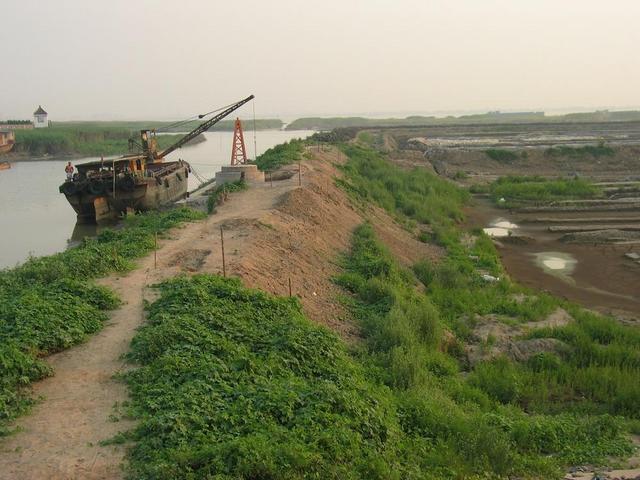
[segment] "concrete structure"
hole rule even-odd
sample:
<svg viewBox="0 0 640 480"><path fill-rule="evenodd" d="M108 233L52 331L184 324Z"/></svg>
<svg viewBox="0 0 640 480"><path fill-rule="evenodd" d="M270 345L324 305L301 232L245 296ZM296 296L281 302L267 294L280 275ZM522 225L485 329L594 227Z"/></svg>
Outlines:
<svg viewBox="0 0 640 480"><path fill-rule="evenodd" d="M47 118L48 115L46 111L40 106L39 106L37 110L34 113L34 124L35 128L44 128L48 127L48 123Z"/></svg>
<svg viewBox="0 0 640 480"><path fill-rule="evenodd" d="M242 165L229 165L221 167L221 171L216 173L215 182L216 186L218 186L227 183L243 180L250 184L264 183L265 179L264 172L259 171L256 165L248 164L244 164Z"/></svg>

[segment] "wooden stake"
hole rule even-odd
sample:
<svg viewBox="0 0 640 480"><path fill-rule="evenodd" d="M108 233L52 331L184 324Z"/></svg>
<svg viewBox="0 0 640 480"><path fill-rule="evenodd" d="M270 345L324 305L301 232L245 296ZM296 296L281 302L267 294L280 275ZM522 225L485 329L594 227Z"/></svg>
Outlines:
<svg viewBox="0 0 640 480"><path fill-rule="evenodd" d="M292 297L292 286L291 277L289 277L288 281L289 293L289 297Z"/></svg>
<svg viewBox="0 0 640 480"><path fill-rule="evenodd" d="M301 186L301 164L302 163L298 162L298 172L299 186Z"/></svg>
<svg viewBox="0 0 640 480"><path fill-rule="evenodd" d="M224 228L220 227L221 249L222 247L222 260L223 272L223 276L226 277L226 270L225 255L224 242L223 229Z"/></svg>
<svg viewBox="0 0 640 480"><path fill-rule="evenodd" d="M273 187L273 183L272 174L273 172L270 171L269 173L270 185L272 187Z"/></svg>
<svg viewBox="0 0 640 480"><path fill-rule="evenodd" d="M157 239L157 230L154 234L154 269L157 269L157 250L158 246Z"/></svg>

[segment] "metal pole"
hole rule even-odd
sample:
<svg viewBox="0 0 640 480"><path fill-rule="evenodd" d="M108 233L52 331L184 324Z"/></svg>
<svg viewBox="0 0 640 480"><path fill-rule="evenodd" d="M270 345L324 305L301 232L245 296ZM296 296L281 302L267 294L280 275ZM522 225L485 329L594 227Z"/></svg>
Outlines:
<svg viewBox="0 0 640 480"><path fill-rule="evenodd" d="M222 260L223 272L223 276L226 277L226 270L225 255L224 242L223 229L221 225L220 230L221 245L222 253Z"/></svg>
<svg viewBox="0 0 640 480"><path fill-rule="evenodd" d="M158 246L157 241L157 232L158 231L154 232L154 269L157 269L157 250Z"/></svg>

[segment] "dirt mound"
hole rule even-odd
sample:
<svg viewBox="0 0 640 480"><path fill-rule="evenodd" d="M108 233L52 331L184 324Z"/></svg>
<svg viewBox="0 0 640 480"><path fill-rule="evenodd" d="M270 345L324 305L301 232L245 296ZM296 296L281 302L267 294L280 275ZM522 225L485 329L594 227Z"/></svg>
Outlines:
<svg viewBox="0 0 640 480"><path fill-rule="evenodd" d="M558 308L544 320L517 325L509 325L497 315L492 314L478 318L472 333L472 342L466 346L468 361L472 365L504 355L516 361L524 361L540 353L561 353L568 348L563 342L554 338L546 338L524 339L520 338L533 330L545 328L555 328L563 326L573 321L571 315L562 308Z"/></svg>
<svg viewBox="0 0 640 480"><path fill-rule="evenodd" d="M400 226L384 211L375 207L365 209L355 208L346 194L334 184L334 177L342 175L335 166L345 161L344 156L336 149L325 151L311 151L313 158L303 164L303 186L283 193L277 200L274 208L260 217L258 227L249 233L240 258L233 260L231 271L241 277L248 285L281 295L287 295L291 278L292 294L299 297L308 316L340 333L344 338L353 340L357 335L357 328L349 318L347 312L337 299L342 292L331 280L341 271L337 261L341 254L349 249L354 228L366 220L371 221L379 237L402 263L409 266L423 258L438 259L443 253L441 249L418 241L408 232Z"/></svg>
<svg viewBox="0 0 640 480"><path fill-rule="evenodd" d="M627 231L616 229L606 229L604 230L600 230L584 232L568 233L562 236L560 240L566 243L575 243L594 244L620 242L640 241L640 232L636 231Z"/></svg>

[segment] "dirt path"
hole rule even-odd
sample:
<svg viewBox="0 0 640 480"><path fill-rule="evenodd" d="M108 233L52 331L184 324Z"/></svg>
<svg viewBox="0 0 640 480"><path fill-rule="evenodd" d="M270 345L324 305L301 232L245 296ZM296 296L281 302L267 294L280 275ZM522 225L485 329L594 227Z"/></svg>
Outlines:
<svg viewBox="0 0 640 480"><path fill-rule="evenodd" d="M111 377L127 367L121 357L128 349L131 338L144 319L142 298L147 294L147 286L175 275L181 271L194 271L207 264L211 273L221 270L219 226L229 220L258 218L275 205L277 199L297 186L297 180L280 182L272 188L256 187L232 196L228 202L218 208L218 212L204 221L187 225L181 229L170 233L170 238L162 240L158 252L158 268L154 269L153 255L141 259L136 270L125 276L110 276L98 282L116 290L125 304L110 315L110 320L103 330L83 344L48 358L55 371L55 375L34 385L35 396L44 398L33 410L31 414L18 420L17 424L21 431L0 442L0 480L31 479L114 479L122 477L123 446L98 446L100 442L131 426L128 422L109 420L114 404L127 399L125 386ZM242 246L232 227L225 227L225 246L229 252L238 252Z"/></svg>

